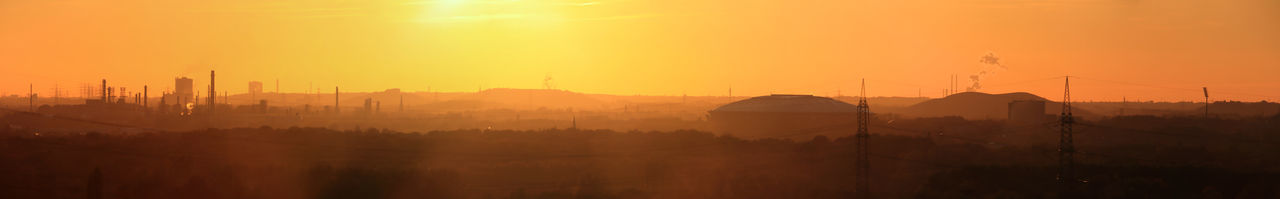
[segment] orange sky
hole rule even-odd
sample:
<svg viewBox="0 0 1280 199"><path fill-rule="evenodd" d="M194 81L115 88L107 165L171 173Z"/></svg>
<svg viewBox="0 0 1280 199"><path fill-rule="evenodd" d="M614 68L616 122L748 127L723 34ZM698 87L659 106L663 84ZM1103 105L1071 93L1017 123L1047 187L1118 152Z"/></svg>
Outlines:
<svg viewBox="0 0 1280 199"><path fill-rule="evenodd" d="M951 74L961 75L964 87L973 83L966 78L984 68L978 58L992 51L1006 67L983 79L983 92L1028 91L1056 100L1061 98L1061 76L1074 74L1073 97L1079 100L1146 100L1169 101L1202 100L1199 87L1208 86L1215 99L1280 101L1280 0L1165 1L1149 0L942 0L938 1L688 0L233 0L204 1L82 0L0 0L0 94L25 93L30 82L42 96L49 96L56 82L74 96L78 85L108 78L113 85L139 89L144 83L158 90L171 88L173 76L192 76L201 89L207 82L208 69L219 70L218 87L237 94L247 91L247 81L260 80L272 91L278 77L285 92L302 92L311 83L329 93L336 84L346 91L372 91L398 87L406 90L473 91L480 87L542 88L544 78L550 75L556 88L588 93L666 95L726 95L730 86L736 96L775 93L854 94L859 78L867 78L872 96L940 96Z"/></svg>

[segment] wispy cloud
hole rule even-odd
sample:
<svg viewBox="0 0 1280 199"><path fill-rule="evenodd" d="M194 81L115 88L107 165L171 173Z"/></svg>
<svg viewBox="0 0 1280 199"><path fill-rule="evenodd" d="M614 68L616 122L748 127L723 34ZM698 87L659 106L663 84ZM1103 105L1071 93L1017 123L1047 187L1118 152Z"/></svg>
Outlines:
<svg viewBox="0 0 1280 199"><path fill-rule="evenodd" d="M466 4L489 5L499 5L515 3L538 4L569 6L591 6L612 3L622 2L621 0L607 1L535 1L535 2L516 0L422 0L418 1L408 1L401 4L406 5L433 5L456 4Z"/></svg>
<svg viewBox="0 0 1280 199"><path fill-rule="evenodd" d="M529 17L528 15L518 14L495 14L491 15L470 15L452 16L434 17L423 20L420 22L431 23L451 23L474 22L490 21L499 20L507 20L520 19Z"/></svg>
<svg viewBox="0 0 1280 199"><path fill-rule="evenodd" d="M605 9L597 6L610 6L628 1L626 0L419 0L417 1L405 2L405 4L422 6L426 11L422 17L413 21L423 23L464 23L483 22L518 21L561 23L595 21L632 20L658 17L663 15L657 14L636 14L616 13L612 14L592 12L596 9Z"/></svg>
<svg viewBox="0 0 1280 199"><path fill-rule="evenodd" d="M359 11L361 9L355 8L327 7L315 7L311 8L249 8L227 9L195 9L185 10L185 12L198 13L223 14L270 14L274 13L279 14L288 14L311 13L326 13Z"/></svg>
<svg viewBox="0 0 1280 199"><path fill-rule="evenodd" d="M576 18L571 21L602 21L625 20L632 20L652 18L661 17L667 15L659 14L637 14L633 15L620 15L612 16L592 17Z"/></svg>

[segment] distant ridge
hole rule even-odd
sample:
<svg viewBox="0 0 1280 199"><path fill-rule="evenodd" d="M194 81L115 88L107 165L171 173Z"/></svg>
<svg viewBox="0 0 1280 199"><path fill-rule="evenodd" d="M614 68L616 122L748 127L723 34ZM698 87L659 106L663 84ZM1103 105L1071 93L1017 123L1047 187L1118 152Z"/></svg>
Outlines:
<svg viewBox="0 0 1280 199"><path fill-rule="evenodd" d="M495 89L487 89L477 93L466 94L450 100L457 101L468 101L486 104L492 108L507 108L511 109L530 108L552 108L557 109L577 107L580 108L598 108L604 106L604 102L586 94L563 90L531 89L493 88Z"/></svg>

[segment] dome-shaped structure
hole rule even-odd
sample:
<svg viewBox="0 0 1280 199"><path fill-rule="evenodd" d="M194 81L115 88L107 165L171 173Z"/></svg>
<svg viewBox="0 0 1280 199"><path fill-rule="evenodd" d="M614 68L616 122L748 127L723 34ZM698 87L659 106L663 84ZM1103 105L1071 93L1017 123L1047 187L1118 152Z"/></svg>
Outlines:
<svg viewBox="0 0 1280 199"><path fill-rule="evenodd" d="M851 133L855 126L857 106L829 98L807 95L772 95L751 98L727 104L710 111L708 118L714 126L717 132L748 138L794 138L803 139L818 135L826 135L832 137L843 136Z"/></svg>
<svg viewBox="0 0 1280 199"><path fill-rule="evenodd" d="M790 113L840 113L838 112L852 113L856 112L856 106L830 98L810 95L784 95L776 94L774 95L755 97L739 101L724 105L713 110L710 112L767 112Z"/></svg>

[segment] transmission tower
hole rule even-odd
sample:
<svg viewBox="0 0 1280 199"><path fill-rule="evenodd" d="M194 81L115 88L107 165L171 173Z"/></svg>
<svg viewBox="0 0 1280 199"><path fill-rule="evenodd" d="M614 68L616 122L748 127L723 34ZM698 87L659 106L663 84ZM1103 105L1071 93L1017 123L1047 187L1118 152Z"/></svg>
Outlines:
<svg viewBox="0 0 1280 199"><path fill-rule="evenodd" d="M1069 75L1065 83L1062 110L1060 117L1061 129L1059 151L1059 172L1057 180L1060 182L1060 198L1070 198L1075 181L1074 170L1074 162L1073 155L1075 151L1074 148L1072 130L1072 124L1074 121L1071 110L1071 104L1069 86Z"/></svg>
<svg viewBox="0 0 1280 199"><path fill-rule="evenodd" d="M870 117L869 107L866 100L865 85L865 78L862 81L861 97L857 106L858 128L856 135L857 143L856 142L857 162L855 188L855 192L863 199L870 198L869 179L869 161L868 140L869 136L868 129Z"/></svg>

